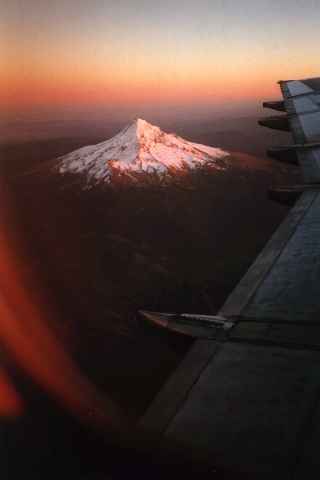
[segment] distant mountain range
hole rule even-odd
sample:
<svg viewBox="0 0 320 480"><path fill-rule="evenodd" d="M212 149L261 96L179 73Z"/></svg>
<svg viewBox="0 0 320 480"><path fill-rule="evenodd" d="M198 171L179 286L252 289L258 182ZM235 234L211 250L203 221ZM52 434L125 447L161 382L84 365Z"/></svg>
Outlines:
<svg viewBox="0 0 320 480"><path fill-rule="evenodd" d="M227 165L224 160L228 157L229 153L221 149L190 142L174 134L165 133L159 128L141 119L137 119L126 127L119 133L110 139L100 143L83 147L72 152L58 159L58 170L62 173L71 172L78 173L83 172L92 182L110 181L115 172L120 172L130 176L130 172L146 172L162 174L174 174L187 169L193 169L204 165L212 167L217 170L224 170Z"/></svg>

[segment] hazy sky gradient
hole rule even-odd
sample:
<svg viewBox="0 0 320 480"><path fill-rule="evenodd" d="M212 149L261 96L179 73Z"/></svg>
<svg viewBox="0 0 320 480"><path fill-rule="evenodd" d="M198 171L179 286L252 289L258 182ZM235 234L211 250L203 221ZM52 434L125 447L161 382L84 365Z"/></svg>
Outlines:
<svg viewBox="0 0 320 480"><path fill-rule="evenodd" d="M319 75L320 63L318 51L320 6L320 0L170 0L152 1L140 0L92 1L76 0L63 1L55 0L0 0L0 34L2 38L0 50L0 103L10 108L43 105L73 104L78 105L193 104L216 104L231 100L235 102L251 101L279 94L275 82L281 78L293 78Z"/></svg>

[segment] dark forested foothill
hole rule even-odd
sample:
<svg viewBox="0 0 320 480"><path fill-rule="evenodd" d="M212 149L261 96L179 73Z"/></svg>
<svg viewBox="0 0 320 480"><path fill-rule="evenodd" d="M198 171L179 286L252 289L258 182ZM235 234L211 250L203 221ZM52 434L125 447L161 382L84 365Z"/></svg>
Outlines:
<svg viewBox="0 0 320 480"><path fill-rule="evenodd" d="M208 168L185 172L171 181L165 182L143 175L133 182L120 176L111 184L99 184L89 189L84 177L69 174L61 175L53 171L51 162L45 163L34 147L26 146L22 160L14 149L8 150L1 168L14 200L17 224L30 267L36 274L50 305L54 306L57 331L82 368L98 386L112 395L115 400L136 416L141 414L166 378L190 346L190 340L143 324L136 316L137 309L183 312L216 313L226 297L262 247L285 214L286 209L267 200L266 191L272 180L272 171L268 168L257 168L255 162L230 157L230 167L223 171L213 171ZM56 155L59 151L52 142L46 149Z"/></svg>

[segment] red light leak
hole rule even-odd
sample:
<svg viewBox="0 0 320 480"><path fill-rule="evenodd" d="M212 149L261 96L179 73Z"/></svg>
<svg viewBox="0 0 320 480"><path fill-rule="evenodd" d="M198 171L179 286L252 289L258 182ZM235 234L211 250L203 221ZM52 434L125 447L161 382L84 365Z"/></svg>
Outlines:
<svg viewBox="0 0 320 480"><path fill-rule="evenodd" d="M19 416L23 413L24 409L24 403L20 395L17 393L8 376L4 370L0 370L0 416L5 417L14 418Z"/></svg>
<svg viewBox="0 0 320 480"><path fill-rule="evenodd" d="M50 312L47 312L43 300L37 294L38 289L35 280L26 274L25 263L17 254L17 250L13 236L5 223L4 219L9 217L8 212L10 207L7 196L1 188L0 198L2 211L0 229L0 342L19 366L35 381L84 422L100 428L127 429L128 423L120 409L108 398L100 394L88 379L84 377L70 356L64 349L49 327L47 319ZM22 403L9 380L0 370L0 413L12 414L21 413Z"/></svg>

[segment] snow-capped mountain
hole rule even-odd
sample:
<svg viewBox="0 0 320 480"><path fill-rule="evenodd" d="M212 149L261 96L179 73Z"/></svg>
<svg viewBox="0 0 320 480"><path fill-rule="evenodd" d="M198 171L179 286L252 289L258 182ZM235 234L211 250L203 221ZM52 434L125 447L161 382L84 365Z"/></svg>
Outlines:
<svg viewBox="0 0 320 480"><path fill-rule="evenodd" d="M60 173L71 172L84 172L90 180L97 181L103 180L107 181L111 179L114 171L129 172L156 172L160 174L168 172L175 172L187 168L194 168L208 164L217 169L224 169L223 159L230 154L220 149L190 142L174 134L165 133L159 127L154 126L142 119L137 119L112 138L108 140L95 145L85 146L59 158L58 166Z"/></svg>

